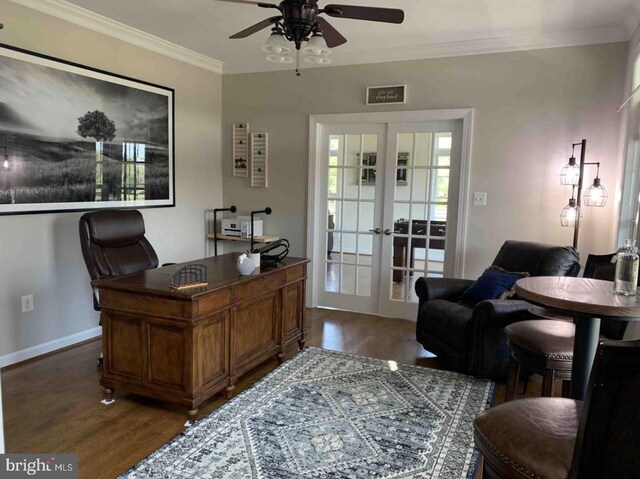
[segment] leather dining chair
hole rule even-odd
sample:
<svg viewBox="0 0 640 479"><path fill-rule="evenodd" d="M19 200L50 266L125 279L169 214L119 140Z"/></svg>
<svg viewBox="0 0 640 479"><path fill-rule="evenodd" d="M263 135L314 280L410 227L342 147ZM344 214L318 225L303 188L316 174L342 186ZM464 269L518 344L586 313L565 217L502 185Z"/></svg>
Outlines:
<svg viewBox="0 0 640 479"><path fill-rule="evenodd" d="M573 348L575 333L575 326L569 316L563 319L534 319L512 324L505 328L505 333L510 352L509 372L505 397L506 402L514 399L521 370L539 374L543 377L541 395L547 397L552 397L555 379L563 380L563 397L568 397L573 360ZM589 255L585 267L584 278L614 281L615 265L611 262L615 254ZM624 337L627 325L625 321L608 320L601 323L601 336L607 339L620 340ZM541 315L546 316L546 310L537 310Z"/></svg>
<svg viewBox="0 0 640 479"><path fill-rule="evenodd" d="M603 341L598 348L585 402L562 398L528 398L502 404L482 413L474 420L474 441L484 459L483 478L488 479L548 479L637 478L640 470L640 455L637 450L640 431L640 340L630 341Z"/></svg>
<svg viewBox="0 0 640 479"><path fill-rule="evenodd" d="M79 223L79 232L83 258L92 281L134 273L158 267L159 262L155 251L145 236L145 227L143 218L140 212L136 210L102 210L83 214ZM95 311L100 311L98 291L93 288L93 303ZM101 365L101 358L97 361Z"/></svg>

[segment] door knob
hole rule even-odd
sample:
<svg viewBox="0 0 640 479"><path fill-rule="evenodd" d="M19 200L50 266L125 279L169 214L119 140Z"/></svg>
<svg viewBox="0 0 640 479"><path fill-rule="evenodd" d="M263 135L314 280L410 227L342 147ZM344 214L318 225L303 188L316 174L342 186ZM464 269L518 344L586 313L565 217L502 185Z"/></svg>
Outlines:
<svg viewBox="0 0 640 479"><path fill-rule="evenodd" d="M390 229L385 229L384 231L384 235L389 236L393 233L392 232Z"/></svg>
<svg viewBox="0 0 640 479"><path fill-rule="evenodd" d="M377 234L375 235L380 235L382 233L382 229L380 228L374 228L376 229L371 229L368 231Z"/></svg>

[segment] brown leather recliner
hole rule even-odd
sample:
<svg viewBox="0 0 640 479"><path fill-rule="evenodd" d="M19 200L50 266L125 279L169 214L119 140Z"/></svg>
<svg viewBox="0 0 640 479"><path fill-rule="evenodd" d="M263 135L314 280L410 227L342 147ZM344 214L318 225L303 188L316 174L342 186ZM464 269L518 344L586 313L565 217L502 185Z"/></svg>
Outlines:
<svg viewBox="0 0 640 479"><path fill-rule="evenodd" d="M158 267L159 262L155 251L145 236L145 227L143 218L140 212L136 210L104 210L86 213L81 218L79 224L80 241L83 255L91 280L95 280L120 276ZM94 309L99 310L98 299L94 289Z"/></svg>
<svg viewBox="0 0 640 479"><path fill-rule="evenodd" d="M530 304L521 300L484 300L473 306L461 302L462 294L475 282L470 280L442 278L419 278L414 286L419 299L419 305L416 329L416 338L427 350L435 354L448 368L474 376L499 380L506 378L510 354L506 341L504 329L508 324L533 318L529 311ZM526 272L531 276L577 276L580 270L579 256L574 248L519 241L505 241L492 264L511 272Z"/></svg>

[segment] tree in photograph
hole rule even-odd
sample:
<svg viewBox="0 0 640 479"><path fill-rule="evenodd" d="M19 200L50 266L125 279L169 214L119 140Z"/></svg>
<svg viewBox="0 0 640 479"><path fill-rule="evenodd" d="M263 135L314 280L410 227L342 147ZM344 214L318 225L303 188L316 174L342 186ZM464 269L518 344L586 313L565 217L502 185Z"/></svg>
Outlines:
<svg viewBox="0 0 640 479"><path fill-rule="evenodd" d="M115 137L116 133L116 127L115 122L109 119L106 114L98 110L87 113L78 119L79 121L79 125L76 132L83 138L94 138L96 142L112 141Z"/></svg>
<svg viewBox="0 0 640 479"><path fill-rule="evenodd" d="M94 138L96 142L96 157L95 180L95 200L100 201L104 200L104 171L103 142L110 142L115 138L116 132L116 127L115 122L109 119L106 114L98 110L88 112L83 116L78 118L79 122L77 130L78 135L84 138Z"/></svg>

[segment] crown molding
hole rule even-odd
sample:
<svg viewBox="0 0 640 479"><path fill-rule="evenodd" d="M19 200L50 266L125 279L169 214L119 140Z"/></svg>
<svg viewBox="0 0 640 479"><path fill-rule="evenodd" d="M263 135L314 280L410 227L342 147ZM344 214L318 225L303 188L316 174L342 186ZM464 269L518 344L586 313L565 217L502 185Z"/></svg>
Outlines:
<svg viewBox="0 0 640 479"><path fill-rule="evenodd" d="M341 66L361 64L382 63L474 55L555 48L629 41L629 34L624 26L618 27L546 33L522 34L489 38L467 40L412 46L341 52L337 49L331 57L334 62L331 66ZM233 74L291 70L277 65L273 66L265 62L252 68L225 64L224 74ZM305 64L305 69L314 68L328 68L325 66L315 66Z"/></svg>
<svg viewBox="0 0 640 479"><path fill-rule="evenodd" d="M63 0L9 0L15 3L24 6L123 41L145 49L195 66L215 73L222 74L223 68L223 62L178 45L93 12Z"/></svg>
<svg viewBox="0 0 640 479"><path fill-rule="evenodd" d="M628 14L625 19L625 27L627 31L628 37L631 38L640 26L640 2L632 2L632 4L630 5Z"/></svg>

